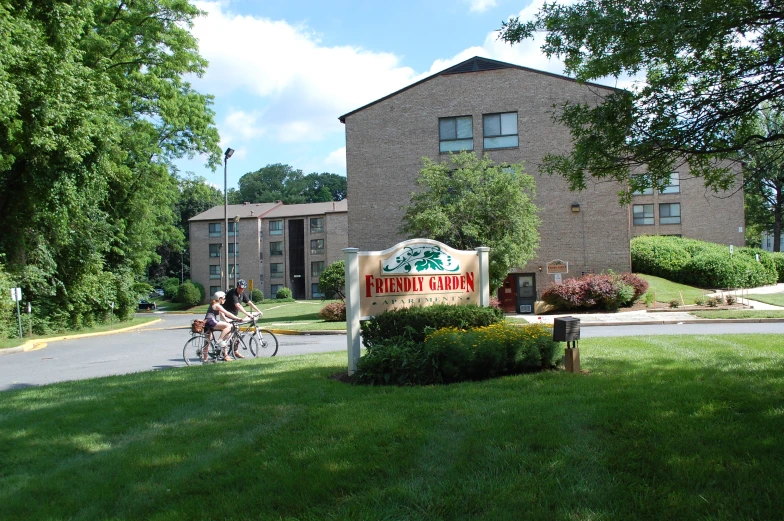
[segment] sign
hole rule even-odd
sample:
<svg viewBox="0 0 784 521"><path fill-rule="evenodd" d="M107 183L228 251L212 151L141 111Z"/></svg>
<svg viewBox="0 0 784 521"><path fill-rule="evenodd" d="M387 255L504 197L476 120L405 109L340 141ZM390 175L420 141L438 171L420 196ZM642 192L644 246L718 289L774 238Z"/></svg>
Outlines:
<svg viewBox="0 0 784 521"><path fill-rule="evenodd" d="M489 247L480 247L473 251L456 250L440 242L428 239L415 239L402 242L384 251L360 251L355 248L344 248L346 288L348 366L349 374L353 374L360 354L360 335L359 322L388 310L438 304L475 304L489 307Z"/></svg>
<svg viewBox="0 0 784 521"><path fill-rule="evenodd" d="M729 245L729 248L730 256L732 256L734 251L734 247L733 245Z"/></svg>
<svg viewBox="0 0 784 521"><path fill-rule="evenodd" d="M558 284L562 283L562 274L560 273L555 273L554 276L554 282Z"/></svg>
<svg viewBox="0 0 784 521"><path fill-rule="evenodd" d="M459 251L437 242L422 239L401 243L390 249L378 252L359 252L360 298L360 319L367 319L383 311L412 306L425 306L438 303L457 304L479 304L479 260L476 251Z"/></svg>
<svg viewBox="0 0 784 521"><path fill-rule="evenodd" d="M249 291L252 292L253 290L253 279L249 279L248 281L249 285Z"/></svg>
<svg viewBox="0 0 784 521"><path fill-rule="evenodd" d="M568 273L568 262L561 260L557 259L552 261L547 264L547 274L561 274Z"/></svg>
<svg viewBox="0 0 784 521"><path fill-rule="evenodd" d="M11 295L12 301L17 302L22 300L22 295L21 288L11 288Z"/></svg>

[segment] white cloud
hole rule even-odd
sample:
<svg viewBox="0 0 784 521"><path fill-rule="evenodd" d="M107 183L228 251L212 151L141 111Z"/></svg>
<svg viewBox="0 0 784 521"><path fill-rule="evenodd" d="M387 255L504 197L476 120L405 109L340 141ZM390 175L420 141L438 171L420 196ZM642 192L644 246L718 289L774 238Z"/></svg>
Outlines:
<svg viewBox="0 0 784 521"><path fill-rule="evenodd" d="M342 147L338 149L331 152L324 161L324 164L331 167L337 167L344 171L346 167L346 147Z"/></svg>
<svg viewBox="0 0 784 521"><path fill-rule="evenodd" d="M209 14L195 21L193 33L199 40L201 53L211 64L203 78L194 80L199 89L220 96L249 95L258 101L258 110L252 113L239 111L227 117L220 130L247 139L261 135L282 142L323 140L328 135L341 133L345 130L338 120L339 116L411 83L415 75L411 68L402 66L398 57L391 53L381 53L350 46L324 47L308 27L293 25L286 22L233 14L222 2L200 1L196 5Z"/></svg>
<svg viewBox="0 0 784 521"><path fill-rule="evenodd" d="M470 11L475 12L483 12L491 8L496 6L496 0L468 0L470 7Z"/></svg>

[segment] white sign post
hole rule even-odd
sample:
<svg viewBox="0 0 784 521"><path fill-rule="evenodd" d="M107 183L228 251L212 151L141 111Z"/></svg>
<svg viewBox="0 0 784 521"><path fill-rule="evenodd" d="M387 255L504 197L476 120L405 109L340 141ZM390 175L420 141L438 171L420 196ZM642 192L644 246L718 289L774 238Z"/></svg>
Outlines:
<svg viewBox="0 0 784 521"><path fill-rule="evenodd" d="M21 339L23 336L22 332L21 319L20 309L19 302L22 298L21 288L11 288L11 294L12 300L16 302L18 320L19 330L19 335Z"/></svg>

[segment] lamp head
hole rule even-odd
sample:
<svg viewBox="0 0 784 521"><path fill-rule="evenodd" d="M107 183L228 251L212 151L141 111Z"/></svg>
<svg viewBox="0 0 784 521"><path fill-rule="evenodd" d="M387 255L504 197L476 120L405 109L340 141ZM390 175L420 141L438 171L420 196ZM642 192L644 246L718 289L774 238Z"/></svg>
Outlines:
<svg viewBox="0 0 784 521"><path fill-rule="evenodd" d="M225 160L233 156L234 150L230 148L227 148L225 152Z"/></svg>

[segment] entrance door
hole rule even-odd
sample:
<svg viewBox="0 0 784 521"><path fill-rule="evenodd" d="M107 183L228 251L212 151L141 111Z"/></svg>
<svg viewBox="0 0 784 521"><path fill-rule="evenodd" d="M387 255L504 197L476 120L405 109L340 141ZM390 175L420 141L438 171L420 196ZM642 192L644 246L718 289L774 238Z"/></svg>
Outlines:
<svg viewBox="0 0 784 521"><path fill-rule="evenodd" d="M536 299L535 276L534 274L519 274L517 277L517 313L533 313L534 309L534 304Z"/></svg>
<svg viewBox="0 0 784 521"><path fill-rule="evenodd" d="M501 305L502 310L506 313L517 313L517 287L516 274L509 274L504 281L499 291L498 297Z"/></svg>
<svg viewBox="0 0 784 521"><path fill-rule="evenodd" d="M289 234L288 238L289 248L289 257L288 255L290 279L289 284L294 299L305 299L305 261L304 238L304 219L293 219L288 221L289 225Z"/></svg>

